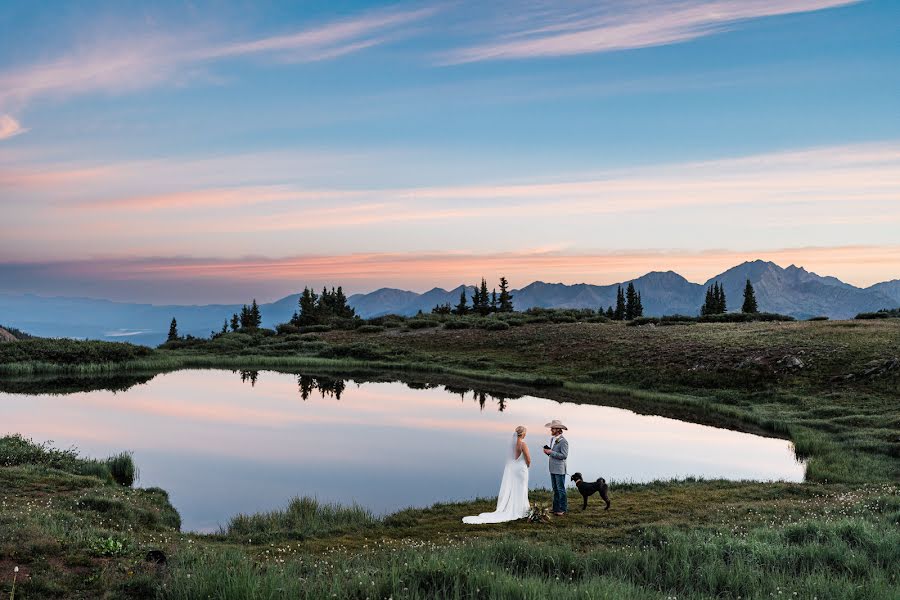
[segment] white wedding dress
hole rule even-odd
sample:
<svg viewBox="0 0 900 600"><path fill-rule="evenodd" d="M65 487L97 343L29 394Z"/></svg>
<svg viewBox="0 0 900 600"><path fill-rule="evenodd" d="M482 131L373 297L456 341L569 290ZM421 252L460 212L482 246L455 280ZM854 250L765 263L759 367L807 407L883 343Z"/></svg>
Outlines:
<svg viewBox="0 0 900 600"><path fill-rule="evenodd" d="M498 523L521 519L526 516L530 508L528 498L528 468L525 462L524 452L515 457L516 445L519 437L514 434L512 449L506 463L501 483L495 511L474 516L463 517L463 522L467 524L483 524Z"/></svg>

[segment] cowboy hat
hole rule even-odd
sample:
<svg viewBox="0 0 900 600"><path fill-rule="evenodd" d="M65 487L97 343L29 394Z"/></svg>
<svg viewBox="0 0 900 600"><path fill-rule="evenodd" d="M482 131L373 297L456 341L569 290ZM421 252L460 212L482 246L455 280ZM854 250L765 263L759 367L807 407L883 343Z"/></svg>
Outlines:
<svg viewBox="0 0 900 600"><path fill-rule="evenodd" d="M569 429L564 425L559 420L555 419L545 425L545 427L553 429L556 428L564 430L565 430Z"/></svg>

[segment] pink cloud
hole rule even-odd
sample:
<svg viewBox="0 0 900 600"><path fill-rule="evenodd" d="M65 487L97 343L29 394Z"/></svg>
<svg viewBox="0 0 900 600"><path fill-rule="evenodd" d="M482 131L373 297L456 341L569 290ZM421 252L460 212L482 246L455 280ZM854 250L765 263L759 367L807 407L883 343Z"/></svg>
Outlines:
<svg viewBox="0 0 900 600"><path fill-rule="evenodd" d="M676 2L634 3L619 3L612 6L595 5L583 10L565 13L569 5L560 4L556 11L548 15L543 4L534 9L531 20L527 14L516 22L518 29L506 32L494 40L449 52L442 62L454 64L488 60L556 56L615 51L678 43L717 33L743 20L794 13L814 11L855 3L859 0L689 0Z"/></svg>
<svg viewBox="0 0 900 600"><path fill-rule="evenodd" d="M18 121L11 116L3 113L0 117L0 140L8 139L25 132L28 129L24 129Z"/></svg>

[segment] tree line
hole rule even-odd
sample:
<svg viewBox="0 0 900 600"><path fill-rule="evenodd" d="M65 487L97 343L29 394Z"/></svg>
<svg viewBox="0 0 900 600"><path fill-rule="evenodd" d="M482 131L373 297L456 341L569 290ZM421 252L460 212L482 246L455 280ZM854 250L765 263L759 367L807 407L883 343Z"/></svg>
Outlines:
<svg viewBox="0 0 900 600"><path fill-rule="evenodd" d="M722 314L727 312L727 300L724 288L717 280L713 285L707 288L704 303L701 308L700 312L702 316ZM753 314L759 313L754 287L748 278L743 293L742 313Z"/></svg>
<svg viewBox="0 0 900 600"><path fill-rule="evenodd" d="M336 321L361 321L350 304L340 285L331 289L323 288L320 294L305 286L298 302L298 307L288 323L295 327L332 324ZM475 286L470 305L465 285L461 291L459 301L454 307L448 303L436 305L431 312L437 314L464 316L471 314L486 316L493 313L514 313L513 296L509 290L508 280L501 276L499 280L499 294L496 287L489 291L486 280L482 278L479 286ZM598 313L612 320L629 321L642 317L644 312L641 294L631 281L624 290L620 284L617 288L616 304L605 309L601 306ZM234 331L260 328L262 323L261 311L257 302L254 298L250 305L244 304L239 313L234 313L230 320L225 319L220 332L212 332L212 337ZM727 302L724 286L717 281L707 288L704 302L699 313L704 316L727 313ZM747 278L743 296L742 313L759 313L754 287ZM168 342L181 340L178 330L177 319L172 317L167 338Z"/></svg>
<svg viewBox="0 0 900 600"><path fill-rule="evenodd" d="M509 291L508 279L501 276L499 280L499 295L496 287L489 293L486 280L482 277L480 286L475 286L472 296L470 307L465 285L461 291L459 301L454 307L448 303L436 305L431 312L435 314L441 314L463 316L470 314L478 314L482 316L486 316L492 313L514 313L513 296Z"/></svg>

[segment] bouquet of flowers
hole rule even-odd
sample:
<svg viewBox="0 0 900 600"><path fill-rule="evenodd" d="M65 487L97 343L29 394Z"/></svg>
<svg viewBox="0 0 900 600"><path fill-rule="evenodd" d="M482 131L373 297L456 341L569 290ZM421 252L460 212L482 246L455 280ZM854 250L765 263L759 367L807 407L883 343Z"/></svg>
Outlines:
<svg viewBox="0 0 900 600"><path fill-rule="evenodd" d="M551 515L550 507L546 506L547 505L533 504L529 510L526 516L527 521L530 523L547 523L551 521Z"/></svg>

